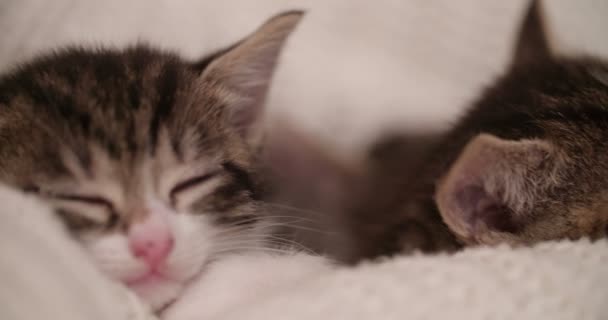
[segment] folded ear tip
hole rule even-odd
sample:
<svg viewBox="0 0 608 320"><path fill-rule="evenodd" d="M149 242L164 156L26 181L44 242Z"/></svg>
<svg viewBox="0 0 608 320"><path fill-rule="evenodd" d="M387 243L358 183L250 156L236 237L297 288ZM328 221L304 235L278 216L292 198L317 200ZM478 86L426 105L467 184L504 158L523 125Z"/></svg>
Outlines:
<svg viewBox="0 0 608 320"><path fill-rule="evenodd" d="M471 139L471 140L467 146L469 148L473 147L478 150L487 149L502 149L505 144L509 142L509 140L505 140L498 137L494 135L486 133L481 133Z"/></svg>
<svg viewBox="0 0 608 320"><path fill-rule="evenodd" d="M284 18L295 19L300 20L306 13L306 11L302 9L291 9L293 10L288 10L280 13L276 15L272 18L270 19L279 18Z"/></svg>
<svg viewBox="0 0 608 320"><path fill-rule="evenodd" d="M294 9L296 10L290 10L282 12L272 17L268 20L266 24L280 24L288 28L294 28L298 24L305 14L305 10L300 10Z"/></svg>

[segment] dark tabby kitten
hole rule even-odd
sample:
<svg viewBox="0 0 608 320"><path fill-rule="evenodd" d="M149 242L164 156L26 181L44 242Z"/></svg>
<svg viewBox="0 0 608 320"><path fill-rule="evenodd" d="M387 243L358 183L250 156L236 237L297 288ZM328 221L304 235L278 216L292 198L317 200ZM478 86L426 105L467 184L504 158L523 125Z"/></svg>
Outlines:
<svg viewBox="0 0 608 320"><path fill-rule="evenodd" d="M357 250L351 258L375 256L404 250L419 249L424 251L453 250L465 245L508 243L518 245L553 239L589 237L593 239L605 237L608 221L608 64L590 57L560 58L550 54L542 29L541 11L537 3L533 2L522 26L511 69L487 90L455 127L443 135L427 139L431 144L410 153L411 139L401 138L377 148L369 194L375 194L354 205L350 219ZM385 190L384 194L377 196L377 190ZM400 167L400 162L410 168Z"/></svg>
<svg viewBox="0 0 608 320"><path fill-rule="evenodd" d="M301 12L288 12L270 19L254 33L236 44L196 62L185 61L177 56L141 45L124 50L107 50L65 49L23 65L0 79L0 181L33 193L52 204L76 237L108 276L125 283L157 310L172 301L193 278L202 271L206 263L223 253L265 247L271 228L264 216L259 158L260 140L260 117L265 96L282 46L301 18Z"/></svg>
<svg viewBox="0 0 608 320"><path fill-rule="evenodd" d="M586 237L597 238L606 236L608 221L608 65L596 59L583 57L566 59L552 56L545 41L540 19L540 13L535 2L531 7L522 28L511 68L487 90L455 127L444 134L423 136L397 136L385 139L372 149L368 168L359 172L348 170L331 158L307 157L315 166L311 171L332 172L332 177L324 174L325 180L313 181L305 176L301 184L316 186L307 192L316 203L306 205L312 209L339 213L334 231L345 234L337 248L331 236L311 242L316 246L349 262L400 252L419 250L426 252L452 251L468 245L507 243L515 245L527 245L543 240ZM313 191L323 185L333 186L328 192L338 198L326 209L328 195Z"/></svg>

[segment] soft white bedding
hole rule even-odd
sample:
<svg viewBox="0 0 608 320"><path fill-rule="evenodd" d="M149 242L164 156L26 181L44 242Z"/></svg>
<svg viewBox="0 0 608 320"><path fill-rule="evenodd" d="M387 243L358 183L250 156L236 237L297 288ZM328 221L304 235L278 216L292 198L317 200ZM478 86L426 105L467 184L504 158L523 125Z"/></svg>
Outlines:
<svg viewBox="0 0 608 320"><path fill-rule="evenodd" d="M279 319L336 319L351 320L388 319L536 319L606 319L608 308L606 304L608 297L608 243L604 241L591 244L582 240L577 242L547 243L534 248L514 250L505 247L468 250L453 256L417 257L404 257L378 264L363 265L349 270L338 270L303 276L297 283L274 290L272 294L240 306L233 306L218 319L247 319L256 320Z"/></svg>
<svg viewBox="0 0 608 320"><path fill-rule="evenodd" d="M144 319L145 309L134 296L116 284L112 283L100 274L77 244L65 234L62 226L56 221L48 208L31 198L0 185L0 319L13 320L37 320L46 319L79 320L83 319L94 320Z"/></svg>
<svg viewBox="0 0 608 320"><path fill-rule="evenodd" d="M210 265L197 282L162 316L168 320L238 319L266 320L277 319L467 319L605 319L608 311L608 242L550 242L533 248L512 250L506 247L470 249L452 256L411 256L345 269L334 267L321 258L298 254L283 256L263 254L250 254L231 257ZM153 318L137 300L123 288L105 279L51 218L45 207L22 195L0 187L0 250L2 257L0 264L0 319L38 320L49 319L149 320Z"/></svg>

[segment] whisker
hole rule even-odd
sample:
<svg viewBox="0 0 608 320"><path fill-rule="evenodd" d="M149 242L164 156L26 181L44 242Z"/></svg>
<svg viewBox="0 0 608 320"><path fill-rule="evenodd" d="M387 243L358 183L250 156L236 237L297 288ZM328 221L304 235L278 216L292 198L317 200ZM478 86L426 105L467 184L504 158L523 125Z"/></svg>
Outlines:
<svg viewBox="0 0 608 320"><path fill-rule="evenodd" d="M254 226L256 227L250 226L236 226L225 228L224 229L220 231L215 233L216 238L217 237L221 237L226 235L227 234L231 235L232 234L236 232L243 231L260 232L269 229L275 228L278 226L286 226L283 224L279 224L275 223L273 224L269 224Z"/></svg>
<svg viewBox="0 0 608 320"><path fill-rule="evenodd" d="M289 250L285 250L274 248L257 247L253 247L239 246L240 247L235 247L223 250L219 250L214 252L215 255L221 254L232 253L240 251L250 251L257 252L274 253L283 255L284 254L289 254L293 253L293 252Z"/></svg>
<svg viewBox="0 0 608 320"><path fill-rule="evenodd" d="M304 222L317 223L318 220L311 219L299 216L281 215L271 215L265 214L267 215L254 216L246 218L248 219L239 220L237 224L232 225L235 226L248 226L243 223L259 222L270 221L274 223L285 223Z"/></svg>
<svg viewBox="0 0 608 320"><path fill-rule="evenodd" d="M243 237L243 236L233 239L226 240L216 244L216 248L221 247L231 247L236 245L240 245L244 243L249 245L253 242L257 242L261 246L286 246L310 253L316 254L308 248L302 244L296 241L274 235L266 235L264 236L253 236Z"/></svg>
<svg viewBox="0 0 608 320"><path fill-rule="evenodd" d="M205 242L214 241L210 238L205 240L198 243L193 246L189 247L187 251L182 251L175 253L171 257L172 261L177 261L188 258L200 253L200 249L204 247L208 248L207 252L210 254L214 252L218 248L227 248L244 245L249 246L254 245L259 243L261 248L263 245L264 237L259 235L249 234L247 235L241 235L230 237L231 238L226 237L226 240L220 241L209 246L209 244Z"/></svg>
<svg viewBox="0 0 608 320"><path fill-rule="evenodd" d="M297 212L309 214L317 216L327 216L327 214L323 212L314 211L309 209L300 208L280 203L268 202L264 201L261 206L269 206L281 209L288 210L295 212Z"/></svg>
<svg viewBox="0 0 608 320"><path fill-rule="evenodd" d="M266 215L262 218L273 219L291 219L295 221L301 221L313 223L317 223L319 221L317 220L316 220L299 216L279 215Z"/></svg>
<svg viewBox="0 0 608 320"><path fill-rule="evenodd" d="M288 239L278 237L274 236L270 236L269 239L273 241L270 241L271 244L280 245L286 245L291 246L295 249L297 249L312 255L319 255L311 249L296 241Z"/></svg>
<svg viewBox="0 0 608 320"><path fill-rule="evenodd" d="M262 232L266 230L284 227L293 230L297 230L313 232L319 234L331 236L335 236L339 233L336 231L326 230L310 227L303 225L293 223L299 221L295 218L294 221L280 221L276 219L268 219L270 223L266 223L255 226L247 225L234 225L226 228L216 233L216 236L223 236L227 234L231 234L235 232L247 230L248 229L252 231ZM251 221L264 222L264 218L256 219L258 218L250 218Z"/></svg>
<svg viewBox="0 0 608 320"><path fill-rule="evenodd" d="M240 239L220 242L215 244L214 249L217 248L226 247L230 247L238 245L250 245L256 243L256 244L260 244L262 247L265 239L261 238L242 238Z"/></svg>

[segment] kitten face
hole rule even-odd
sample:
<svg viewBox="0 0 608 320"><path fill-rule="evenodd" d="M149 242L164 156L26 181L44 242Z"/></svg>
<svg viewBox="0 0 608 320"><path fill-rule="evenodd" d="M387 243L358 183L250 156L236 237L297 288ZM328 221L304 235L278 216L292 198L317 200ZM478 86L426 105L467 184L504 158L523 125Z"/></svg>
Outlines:
<svg viewBox="0 0 608 320"><path fill-rule="evenodd" d="M36 194L50 203L104 272L132 288L156 310L173 300L190 280L202 271L207 261L226 251L260 248L269 230L263 223L257 173L258 127L263 102L282 45L301 17L301 12L291 12L273 18L237 45L208 57L197 63L189 63L173 55L140 46L123 51L70 49L37 60L0 79L0 178L5 182Z"/></svg>
<svg viewBox="0 0 608 320"><path fill-rule="evenodd" d="M64 161L70 173L64 178L39 186L38 193L50 201L78 239L82 242L102 271L124 283L155 307L159 307L175 297L188 282L199 273L209 260L223 253L244 248L254 249L263 247L268 230L264 225L262 206L255 200L257 190L238 175L256 176L256 172L246 162L241 169L235 162L244 160L250 162L251 152L243 148L239 150L242 155L234 157L224 152L213 153L209 151L194 153L194 148L186 148L182 159L178 159L167 138L161 136L156 153L131 162L112 159L101 150L93 152L91 166L92 175L82 174L87 170L69 160Z"/></svg>

